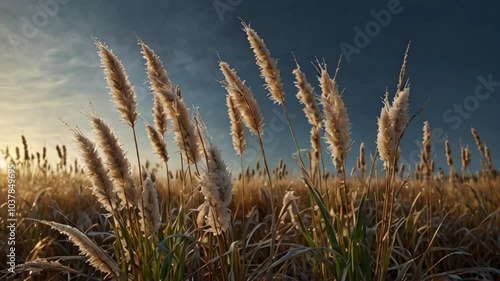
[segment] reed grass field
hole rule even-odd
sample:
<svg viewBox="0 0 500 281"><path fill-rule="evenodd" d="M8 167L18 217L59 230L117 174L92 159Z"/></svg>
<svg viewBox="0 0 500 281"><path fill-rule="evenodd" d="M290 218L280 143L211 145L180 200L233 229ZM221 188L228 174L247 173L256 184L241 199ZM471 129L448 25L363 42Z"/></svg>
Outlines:
<svg viewBox="0 0 500 281"><path fill-rule="evenodd" d="M221 91L227 95L220 107L228 111L230 135L234 150L221 151L210 136L210 131L201 118L204 108L194 110L184 101L181 89L168 75L168 67L145 42L138 38L138 55L143 57L153 101L151 125L139 117L134 88L120 60L100 38L94 40L114 109L120 113L122 126L130 130L129 139L134 140L135 150L125 151L113 128L91 107L85 115L93 134L70 124L65 124L75 143L33 151L26 137L21 135L18 147L3 147L0 192L5 199L15 183L15 211L16 217L15 266L9 267L8 246L0 257L1 280L374 280L500 280L500 177L491 160L490 147L483 144L478 131L470 130L475 143L464 143L460 150L461 159L453 159L449 140L445 141L445 156L433 152L430 122L423 123L419 164L406 167L399 162L400 144L406 131L421 127L413 122L416 115L426 116L425 105L412 116L409 111L410 89L405 73L411 46L401 52L401 68L395 92L385 91L378 116L373 116L372 122L377 123L376 152L365 151L364 143L353 145L349 115L336 79L343 60L332 68L319 61L314 62L317 73L304 73L298 62L293 72L296 92L285 95L277 63L263 40L254 29L243 23L243 36L248 39L248 52L252 52L271 103L285 116L290 142L295 144L294 163L281 161L273 166L269 163L263 138L266 121L250 87L232 66L220 58ZM299 147L286 102L296 97L301 104L310 128L310 147ZM254 164L244 165L244 152L249 139L256 139L259 145L259 157ZM146 134L158 158L145 160L136 139L138 134ZM236 154L241 159L239 167L229 170L223 156ZM350 169L346 164L347 154L356 155L358 164ZM448 169L435 169L436 158L446 159ZM7 214L12 211L8 201L2 201L0 213ZM9 235L7 226L0 229L3 244ZM78 157L74 159L68 157L70 148L75 146ZM471 159L471 149L478 149L480 159ZM469 168L472 160L482 167L475 172ZM1 225L9 225L8 216L0 216ZM178 163L171 163L173 154L181 155ZM167 138L167 132L173 132L173 139Z"/></svg>

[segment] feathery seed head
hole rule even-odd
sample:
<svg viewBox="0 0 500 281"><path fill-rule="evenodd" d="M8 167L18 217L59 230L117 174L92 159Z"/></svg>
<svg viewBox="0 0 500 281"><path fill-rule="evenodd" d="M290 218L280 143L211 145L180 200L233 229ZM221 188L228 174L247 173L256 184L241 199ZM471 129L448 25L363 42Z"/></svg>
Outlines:
<svg viewBox="0 0 500 281"><path fill-rule="evenodd" d="M120 113L125 124L126 124L132 127L136 124L138 114L136 110L137 105L135 92L130 82L122 64L107 46L95 38L95 44L99 51L98 52L104 72L110 93L117 109Z"/></svg>

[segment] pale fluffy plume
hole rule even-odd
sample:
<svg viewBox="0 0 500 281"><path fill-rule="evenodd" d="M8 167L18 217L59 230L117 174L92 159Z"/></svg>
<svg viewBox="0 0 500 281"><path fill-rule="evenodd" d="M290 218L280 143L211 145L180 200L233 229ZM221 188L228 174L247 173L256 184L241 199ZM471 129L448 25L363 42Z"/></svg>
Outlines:
<svg viewBox="0 0 500 281"><path fill-rule="evenodd" d="M170 90L160 89L160 92L156 93L162 100L171 121L174 134L174 139L181 151L191 163L198 163L200 156L200 151L197 145L197 139L195 134L194 127L190 120L189 111L184 102L179 96Z"/></svg>
<svg viewBox="0 0 500 281"><path fill-rule="evenodd" d="M137 105L135 92L130 82L122 64L114 54L102 43L99 40L95 39L95 44L99 50L98 53L100 57L106 80L107 81L109 90L117 109L120 113L125 124L126 124L132 127L136 124L138 114L136 110Z"/></svg>
<svg viewBox="0 0 500 281"><path fill-rule="evenodd" d="M207 151L208 155L208 166L206 171L201 180L201 191L205 198L204 206L199 207L203 210L206 210L206 206L209 206L205 219L210 231L218 234L222 231L226 231L229 227L231 218L229 208L232 198L232 189L231 176L226 167L221 157L220 152L215 146L211 144Z"/></svg>
<svg viewBox="0 0 500 281"><path fill-rule="evenodd" d="M393 128L395 136L395 141L399 141L409 121L408 109L409 105L409 92L410 88L406 86L403 90L398 92L395 96L389 111L389 115Z"/></svg>
<svg viewBox="0 0 500 281"><path fill-rule="evenodd" d="M169 158L168 156L166 144L163 137L162 136L152 125L146 122L145 125L148 136L151 143L155 151L155 152L165 163L168 162Z"/></svg>
<svg viewBox="0 0 500 281"><path fill-rule="evenodd" d="M153 50L148 47L143 41L139 39L139 43L141 47L143 56L146 61L146 73L147 73L151 89L154 92L160 92L161 89L164 89L168 91L172 91L172 84L160 58L155 54ZM153 112L154 122L157 129L161 136L165 135L167 128L167 114L160 100L157 95L155 95L153 107Z"/></svg>
<svg viewBox="0 0 500 281"><path fill-rule="evenodd" d="M304 106L303 110L310 124L319 128L321 127L321 114L313 93L313 89L308 82L304 73L300 69L299 65L297 63L297 68L292 71L295 76L295 85L298 91L296 96L299 100Z"/></svg>
<svg viewBox="0 0 500 281"><path fill-rule="evenodd" d="M265 79L266 84L266 88L269 92L271 97L276 103L280 104L284 104L284 95L282 83L280 77L280 73L276 65L276 61L272 57L263 40L259 37L255 31L245 24L243 22L244 30L247 34L247 38L254 53L257 65L260 67L261 77Z"/></svg>
<svg viewBox="0 0 500 281"><path fill-rule="evenodd" d="M77 146L82 156L86 171L92 183L92 190L97 199L109 214L113 214L117 205L112 182L108 175L108 171L104 166L95 146L95 144L86 137L78 130L73 130L76 140Z"/></svg>
<svg viewBox="0 0 500 281"><path fill-rule="evenodd" d="M149 80L152 91L159 92L161 89L173 91L172 84L160 58L156 55L152 49L141 40L139 38L139 45L141 46L143 57L146 61L146 70Z"/></svg>
<svg viewBox="0 0 500 281"><path fill-rule="evenodd" d="M85 255L88 259L89 264L102 272L107 273L113 276L115 280L118 280L120 275L120 270L115 261L105 252L91 240L87 236L77 229L70 226L50 221L40 220L39 222L47 225L67 236L75 245L79 247L81 253Z"/></svg>
<svg viewBox="0 0 500 281"><path fill-rule="evenodd" d="M239 111L235 108L234 104L230 95L226 95L226 102L228 109L228 113L231 125L231 134L233 146L237 154L241 156L246 146L246 141L243 128L242 118Z"/></svg>
<svg viewBox="0 0 500 281"><path fill-rule="evenodd" d="M140 213L141 219L140 220L143 232L147 235L152 235L160 228L161 222L161 218L159 210L159 205L157 192L154 184L150 177L147 177L143 183L142 201L143 207Z"/></svg>
<svg viewBox="0 0 500 281"><path fill-rule="evenodd" d="M384 167L387 169L389 167L392 160L395 156L396 151L395 140L396 139L390 116L389 117L390 105L388 99L388 93L386 92L383 102L383 105L380 116L378 120L377 148L381 159L384 163Z"/></svg>
<svg viewBox="0 0 500 281"><path fill-rule="evenodd" d="M100 118L96 116L89 116L90 120L99 145L103 151L107 166L117 194L124 204L126 203L132 206L136 201L137 197L137 193L130 168L130 163L126 157L121 145L111 128Z"/></svg>
<svg viewBox="0 0 500 281"><path fill-rule="evenodd" d="M408 46L404 58L399 77L399 81L396 93L391 104L389 104L387 90L384 100L384 105L382 109L381 114L378 120L378 127L377 146L380 157L383 161L386 169L391 165L397 166L397 160L399 157L399 142L409 121L408 110L410 89L407 85L403 85L403 81L405 73L407 59L410 44Z"/></svg>
<svg viewBox="0 0 500 281"><path fill-rule="evenodd" d="M235 106L240 112L245 124L252 134L260 137L263 133L263 120L257 103L251 91L238 76L234 69L231 69L229 65L225 62L221 61L219 64L221 70L226 80L225 87L229 95L230 95Z"/></svg>
<svg viewBox="0 0 500 281"><path fill-rule="evenodd" d="M350 140L350 127L348 115L340 94L338 92L338 88L336 82L330 78L325 68L321 67L321 72L320 85L322 90L321 101L323 106L323 110L325 118L325 130L326 140L329 145L333 161L338 171L343 171L343 163L346 158L347 151L349 150L351 145Z"/></svg>

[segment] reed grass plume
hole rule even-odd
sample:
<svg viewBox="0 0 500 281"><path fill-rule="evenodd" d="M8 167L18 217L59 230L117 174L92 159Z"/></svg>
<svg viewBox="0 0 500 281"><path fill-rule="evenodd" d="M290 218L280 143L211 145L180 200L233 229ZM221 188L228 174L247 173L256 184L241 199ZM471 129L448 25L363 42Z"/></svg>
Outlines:
<svg viewBox="0 0 500 281"><path fill-rule="evenodd" d="M157 129L150 124L146 122L145 125L149 140L157 155L161 158L164 163L168 162L169 158L166 145L164 138L161 134L161 133L157 131Z"/></svg>
<svg viewBox="0 0 500 281"><path fill-rule="evenodd" d="M491 159L491 155L488 146L484 145L484 153L486 164L486 168L487 166L488 171L492 171L493 169L492 161Z"/></svg>
<svg viewBox="0 0 500 281"><path fill-rule="evenodd" d="M470 151L468 146L464 147L466 148L461 147L461 154L462 168L462 172L464 173L468 166L470 162Z"/></svg>
<svg viewBox="0 0 500 281"><path fill-rule="evenodd" d="M153 235L160 228L161 224L160 208L159 204L157 191L154 183L151 177L147 177L144 181L143 185L142 198L142 206L140 213L141 221L140 219L142 229L144 233L148 236Z"/></svg>
<svg viewBox="0 0 500 281"><path fill-rule="evenodd" d="M84 254L88 259L89 264L102 272L107 273L114 277L114 279L118 279L120 275L120 270L115 261L98 246L84 234L76 228L66 225L55 222L41 220L38 222L45 224L62 233L68 236L68 237L74 244L78 246L82 254Z"/></svg>
<svg viewBox="0 0 500 281"><path fill-rule="evenodd" d="M473 128L471 128L471 134L472 134L476 144L478 151L482 154L484 153L483 148L480 137L476 130Z"/></svg>
<svg viewBox="0 0 500 281"><path fill-rule="evenodd" d="M230 212L228 207L232 199L232 188L231 175L227 170L224 162L221 157L220 152L212 143L207 150L208 156L208 165L207 170L203 175L201 181L201 191L204 196L205 201L200 208L206 223L209 227L208 231L218 234L229 229L231 218Z"/></svg>
<svg viewBox="0 0 500 281"><path fill-rule="evenodd" d="M92 190L97 199L109 214L113 213L117 206L116 198L114 190L113 184L103 163L101 158L98 154L95 144L91 141L78 130L73 130L73 131L77 146L81 153L86 172L92 183Z"/></svg>
<svg viewBox="0 0 500 281"><path fill-rule="evenodd" d="M300 211L297 202L298 197L296 196L294 191L292 190L287 190L284 195L283 198L283 206L287 208L287 213L292 223L295 227L298 227L298 220L300 215Z"/></svg>
<svg viewBox="0 0 500 281"><path fill-rule="evenodd" d="M134 89L129 80L124 67L117 57L112 52L107 46L95 38L95 44L98 49L98 53L101 60L101 64L104 70L105 78L107 82L110 93L117 109L121 115L124 122L133 128L137 120L138 114L136 109L137 105L136 96Z"/></svg>
<svg viewBox="0 0 500 281"><path fill-rule="evenodd" d="M295 85L298 90L296 96L300 103L304 105L304 109L303 110L308 121L311 125L316 127L321 128L322 119L320 110L317 104L316 99L314 95L312 86L308 82L305 75L301 70L299 65L297 64L296 68L292 71L295 76Z"/></svg>
<svg viewBox="0 0 500 281"><path fill-rule="evenodd" d="M102 150L104 155L105 163L109 170L109 174L115 187L115 190L122 202L122 204L127 204L132 207L135 204L138 197L131 171L131 166L126 156L118 139L110 127L102 119L97 116L89 116L97 142Z"/></svg>
<svg viewBox="0 0 500 281"><path fill-rule="evenodd" d="M24 152L24 159L25 161L29 161L30 159L29 151L28 149L28 145L26 139L24 135L21 136Z"/></svg>
<svg viewBox="0 0 500 281"><path fill-rule="evenodd" d="M254 53L256 62L260 69L261 77L265 79L266 85L265 83L266 88L269 92L271 98L278 104L283 105L284 103L284 96L283 87L280 76L280 73L277 67L276 62L271 56L270 52L263 41L254 30L247 25L243 23L244 29L247 35L247 38Z"/></svg>
<svg viewBox="0 0 500 281"><path fill-rule="evenodd" d="M320 144L320 135L319 137L320 132L318 127L317 126L313 126L311 127L310 136L310 141L312 150L310 159L311 173L313 176L317 174L319 167L319 161L321 149Z"/></svg>
<svg viewBox="0 0 500 281"><path fill-rule="evenodd" d="M332 155L332 159L337 170L343 172L343 166L347 153L351 146L350 135L350 125L347 113L346 108L338 91L338 86L335 80L331 79L327 72L326 68L320 66L321 70L320 84L322 91L321 100L323 107L324 118L325 137Z"/></svg>
<svg viewBox="0 0 500 281"><path fill-rule="evenodd" d="M241 156L246 146L246 141L243 127L242 118L239 111L236 108L232 99L231 95L226 95L226 104L228 109L228 113L231 126L231 134L233 146L237 154Z"/></svg>
<svg viewBox="0 0 500 281"><path fill-rule="evenodd" d="M197 139L195 133L195 129L190 119L189 110L182 99L171 90L164 89L160 89L160 92L156 93L161 99L166 109L172 125L172 129L174 133L174 140L181 151L191 163L196 163L200 160L201 153L200 149L197 145Z"/></svg>
<svg viewBox="0 0 500 281"><path fill-rule="evenodd" d="M258 136L262 136L264 123L263 122L263 118L260 112L259 107L251 91L238 76L235 70L230 68L230 67L226 62L220 61L219 63L220 69L224 76L226 81L224 86L234 102L235 107L239 110L245 124L252 134Z"/></svg>
<svg viewBox="0 0 500 281"><path fill-rule="evenodd" d="M168 91L172 91L172 83L169 78L168 74L164 67L162 62L160 59L149 46L145 44L142 40L138 39L142 51L143 57L146 61L146 71L151 89L152 93L159 93L163 89ZM159 99L158 95L154 95L153 104L153 113L154 123L157 130L161 136L165 136L167 129L167 114L160 99Z"/></svg>
<svg viewBox="0 0 500 281"><path fill-rule="evenodd" d="M378 121L377 148L381 159L384 163L384 167L387 168L392 166L397 167L397 159L399 156L399 142L409 121L409 116L408 114L410 89L408 85L403 86L403 80L405 71L408 52L408 48L407 48L404 59L403 64L401 68L399 80L398 89L393 99L392 104L389 103L387 89L384 97L382 110Z"/></svg>
<svg viewBox="0 0 500 281"><path fill-rule="evenodd" d="M445 145L445 152L447 163L450 168L450 170L453 166L453 159L451 153L451 147L449 141L448 136L446 136Z"/></svg>
<svg viewBox="0 0 500 281"><path fill-rule="evenodd" d="M357 166L358 170L362 173L362 176L366 170L366 164L365 155L364 151L365 147L364 143L361 143L360 146L359 151L359 155L357 159Z"/></svg>

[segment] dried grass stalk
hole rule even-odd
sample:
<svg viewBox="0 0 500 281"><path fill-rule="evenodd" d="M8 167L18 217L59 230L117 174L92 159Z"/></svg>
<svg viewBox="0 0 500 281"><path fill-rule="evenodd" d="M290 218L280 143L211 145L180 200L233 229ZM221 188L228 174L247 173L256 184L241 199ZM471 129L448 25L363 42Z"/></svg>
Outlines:
<svg viewBox="0 0 500 281"><path fill-rule="evenodd" d="M258 136L262 136L263 132L263 119L256 101L251 91L238 76L234 69L231 69L229 65L225 62L221 61L219 64L221 70L225 78L226 82L225 87L229 95L230 95L235 106L240 112L245 124L252 134Z"/></svg>
<svg viewBox="0 0 500 281"><path fill-rule="evenodd" d="M293 225L297 228L298 228L298 220L300 215L300 211L296 201L299 197L296 196L294 191L292 190L287 190L283 198L283 206L287 206L288 204L287 211L287 212Z"/></svg>
<svg viewBox="0 0 500 281"><path fill-rule="evenodd" d="M320 145L319 133L319 129L316 125L311 127L310 136L310 141L312 150L310 159L311 173L313 177L317 174L319 167Z"/></svg>
<svg viewBox="0 0 500 281"><path fill-rule="evenodd" d="M171 120L172 127L174 134L174 139L181 151L191 163L198 163L200 156L200 149L197 145L197 139L195 134L194 127L190 120L189 111L183 100L175 93L166 89L161 89L156 94L162 101L167 111L168 115Z"/></svg>
<svg viewBox="0 0 500 281"><path fill-rule="evenodd" d="M471 134L473 135L478 151L482 154L484 153L483 146L481 142L481 140L477 132L474 128L471 128Z"/></svg>
<svg viewBox="0 0 500 281"><path fill-rule="evenodd" d="M351 145L350 138L350 126L347 112L341 97L338 91L338 87L335 80L331 79L324 67L321 66L321 73L320 84L322 91L321 100L323 107L323 111L325 118L325 132L326 140L329 145L329 149L332 154L332 159L338 171L343 171L343 164Z"/></svg>
<svg viewBox="0 0 500 281"><path fill-rule="evenodd" d="M215 146L211 144L207 151L208 155L208 171L202 176L201 183L201 191L205 199L205 203L199 207L203 210L206 210L206 206L209 206L205 220L210 227L209 231L218 234L222 231L226 231L229 227L231 218L229 208L232 198L232 189L231 176L226 167L221 157L220 152Z"/></svg>
<svg viewBox="0 0 500 281"><path fill-rule="evenodd" d="M364 152L364 147L365 149L364 143L361 143L360 146L359 151L359 155L357 159L357 166L358 170L361 172L361 176L362 174L363 176L366 170L366 164Z"/></svg>
<svg viewBox="0 0 500 281"><path fill-rule="evenodd" d="M128 206L133 206L138 198L133 177L131 173L130 163L126 157L121 145L111 128L100 118L96 116L89 116L95 134L99 145L103 151L106 164L109 169L109 174L115 186L115 190L122 202L130 205Z"/></svg>
<svg viewBox="0 0 500 281"><path fill-rule="evenodd" d="M488 171L492 171L493 169L491 158L490 152L488 147L485 144L484 146L484 153L487 169Z"/></svg>
<svg viewBox="0 0 500 281"><path fill-rule="evenodd" d="M388 99L388 93L386 92L384 97L382 110L379 118L378 119L377 150L378 149L381 160L384 162L384 168L387 170L390 166L391 161L394 159L396 151L395 143L395 135L390 116L389 115L390 109L390 105Z"/></svg>
<svg viewBox="0 0 500 281"><path fill-rule="evenodd" d="M160 133L150 124L146 122L145 125L148 136L151 143L155 151L165 163L168 162L169 158L168 156L166 144L164 139Z"/></svg>
<svg viewBox="0 0 500 281"><path fill-rule="evenodd" d="M86 171L92 183L92 190L98 201L101 203L108 213L113 214L113 213L117 206L113 185L107 170L104 166L95 146L95 144L86 137L78 130L73 130L78 148L82 156Z"/></svg>
<svg viewBox="0 0 500 281"><path fill-rule="evenodd" d="M151 89L154 93L160 92L161 89L172 91L172 84L160 58L154 53L154 51L141 40L139 38L139 44L141 47L143 56L146 61L146 73L147 73ZM153 112L154 122L157 129L161 136L164 136L167 130L167 114L160 99L155 95L153 107Z"/></svg>
<svg viewBox="0 0 500 281"><path fill-rule="evenodd" d="M95 39L95 44L98 48L98 52L104 72L110 93L117 108L120 113L125 124L126 124L132 127L136 124L138 114L136 110L137 105L135 92L130 82L122 64L107 46L105 45L97 39Z"/></svg>
<svg viewBox="0 0 500 281"><path fill-rule="evenodd" d="M303 110L310 124L319 128L321 128L321 124L322 120L320 111L316 101L313 93L313 89L308 82L304 73L300 70L300 66L297 64L297 68L292 71L295 76L295 85L298 91L296 96L299 100L304 106Z"/></svg>
<svg viewBox="0 0 500 281"><path fill-rule="evenodd" d="M447 163L448 167L449 165L450 171L451 171L453 167L453 159L452 159L450 143L449 144L448 136L446 136L445 145L445 151Z"/></svg>
<svg viewBox="0 0 500 281"><path fill-rule="evenodd" d="M281 105L284 103L284 93L279 71L277 67L276 62L271 56L270 52L267 48L263 40L258 36L256 32L247 25L243 23L244 29L247 35L247 38L254 53L257 65L260 67L261 77L265 80L266 84L266 88L269 92L272 99L277 103Z"/></svg>
<svg viewBox="0 0 500 281"><path fill-rule="evenodd" d="M159 205L157 192L154 184L150 177L147 177L144 181L143 186L142 199L143 207L140 213L141 220L140 221L143 232L147 235L153 235L160 228L161 224L161 218L159 210Z"/></svg>
<svg viewBox="0 0 500 281"><path fill-rule="evenodd" d="M29 261L24 263L17 266L17 270L20 272L29 270L31 275L37 274L43 271L64 272L75 274L79 274L80 272L69 267L65 266L61 264L57 261L49 261L45 259L39 258L34 259L36 260Z"/></svg>
<svg viewBox="0 0 500 281"><path fill-rule="evenodd" d="M118 280L120 275L120 270L115 261L105 252L97 245L84 234L77 229L70 226L51 221L39 220L39 222L47 225L67 236L75 245L79 247L81 253L85 255L88 259L89 264L99 270L105 273L111 274L114 279Z"/></svg>
<svg viewBox="0 0 500 281"><path fill-rule="evenodd" d="M228 109L228 113L231 125L231 134L233 146L237 154L241 156L246 146L246 141L243 128L242 118L239 111L235 108L234 103L230 95L226 95L226 102Z"/></svg>

